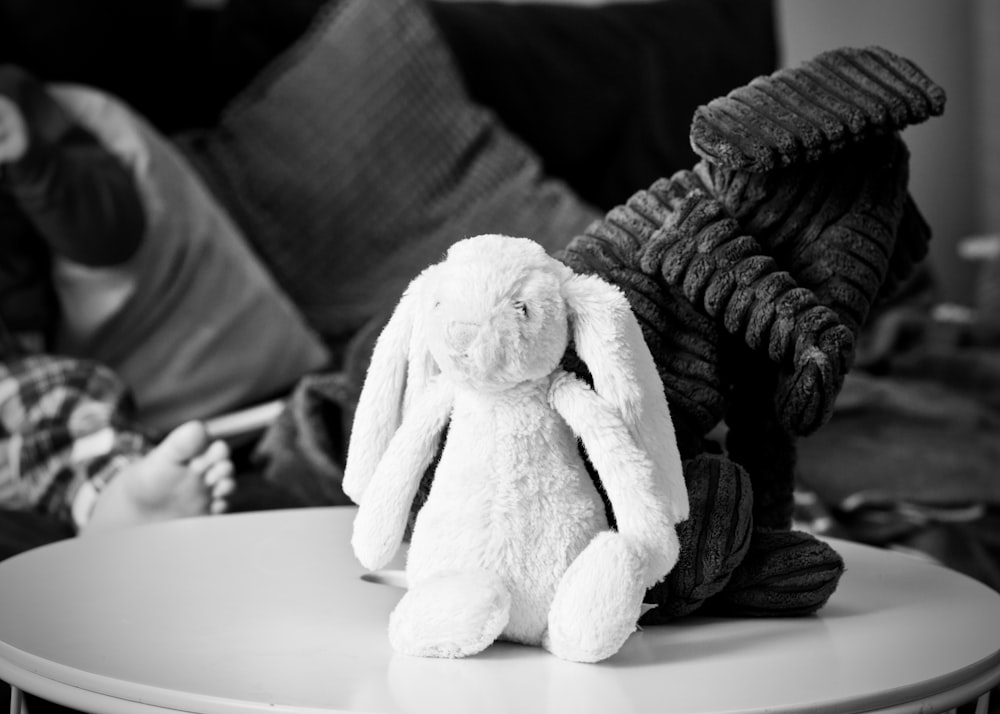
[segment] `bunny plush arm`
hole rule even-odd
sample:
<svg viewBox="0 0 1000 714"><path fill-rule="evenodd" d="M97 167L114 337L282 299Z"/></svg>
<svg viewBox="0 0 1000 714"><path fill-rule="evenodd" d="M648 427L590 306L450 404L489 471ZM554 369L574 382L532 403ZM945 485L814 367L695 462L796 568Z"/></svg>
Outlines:
<svg viewBox="0 0 1000 714"><path fill-rule="evenodd" d="M581 359L586 363L593 378L594 390L611 405L624 421L637 445L648 453L654 464L654 489L648 493L674 525L686 520L689 514L689 500L670 411L655 363L642 335L642 331L626 297L619 288L591 275L573 275L564 282L563 289L573 314L575 348Z"/></svg>
<svg viewBox="0 0 1000 714"><path fill-rule="evenodd" d="M390 441L369 482L355 520L351 544L359 562L370 570L382 567L392 558L401 545L413 500L422 477L434 457L442 433L448 421L453 403L453 388L443 380L433 380L420 399L407 413Z"/></svg>
<svg viewBox="0 0 1000 714"><path fill-rule="evenodd" d="M644 572L640 576L645 587L650 587L664 577L674 566L680 552L675 526L658 495L654 463L645 450L639 447L617 409L578 378L563 371L554 377L549 395L551 404L582 441L612 505L619 533L627 538L640 553Z"/></svg>

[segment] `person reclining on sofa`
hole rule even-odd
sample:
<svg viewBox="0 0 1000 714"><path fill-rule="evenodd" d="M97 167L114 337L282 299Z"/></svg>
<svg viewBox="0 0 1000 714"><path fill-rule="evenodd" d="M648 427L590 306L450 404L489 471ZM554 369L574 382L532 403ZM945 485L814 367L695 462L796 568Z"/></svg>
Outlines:
<svg viewBox="0 0 1000 714"><path fill-rule="evenodd" d="M0 262L0 435L4 462L0 471L0 492L4 508L50 511L80 531L221 511L233 483L227 444L210 438L200 421L175 424L158 444L126 423L122 417L128 410L124 387L108 368L91 361L57 356L62 329L96 329L119 312L134 291L122 290L128 276L136 282L145 277L131 267L146 235L147 217L137 185L127 167L31 76L17 67L2 66L0 70L0 231L4 247ZM119 280L91 283L69 296L54 287L72 284L72 273L117 276Z"/></svg>
<svg viewBox="0 0 1000 714"><path fill-rule="evenodd" d="M2 430L5 459L0 475L2 505L9 509L46 512L77 531L222 511L234 482L227 444L210 437L201 419L290 388L304 372L324 366L327 353L245 248L242 238L169 145L126 107L104 92L77 86L45 86L24 69L0 65L0 225L4 246L0 261L0 373ZM259 343L260 319L273 323L278 350Z"/></svg>

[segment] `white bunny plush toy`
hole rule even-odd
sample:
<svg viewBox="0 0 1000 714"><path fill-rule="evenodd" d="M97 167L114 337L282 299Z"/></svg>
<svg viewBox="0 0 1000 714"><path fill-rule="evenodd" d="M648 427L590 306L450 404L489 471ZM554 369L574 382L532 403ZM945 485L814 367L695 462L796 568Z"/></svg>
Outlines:
<svg viewBox="0 0 1000 714"><path fill-rule="evenodd" d="M448 430L428 496L414 521L406 563L407 590L388 620L390 643L400 653L430 657L461 657L477 653L498 639L542 647L565 659L593 663L615 654L636 628L646 589L666 576L680 555L675 525L687 518L688 500L670 414L653 361L625 296L599 277L577 275L529 239L484 234L455 243L441 262L426 269L409 285L376 344L355 415L345 472L344 489L359 506L352 534L353 552L367 569L383 568L400 548L418 486ZM559 367L570 341L592 375L594 387ZM604 503L579 453L579 437L611 503L617 529L610 529Z"/></svg>

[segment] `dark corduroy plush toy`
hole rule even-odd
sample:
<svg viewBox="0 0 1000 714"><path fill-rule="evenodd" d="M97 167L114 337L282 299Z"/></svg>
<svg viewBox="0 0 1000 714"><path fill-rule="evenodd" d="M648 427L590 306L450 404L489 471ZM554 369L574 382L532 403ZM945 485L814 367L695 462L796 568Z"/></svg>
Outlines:
<svg viewBox="0 0 1000 714"><path fill-rule="evenodd" d="M579 272L599 274L626 292L657 363L681 447L692 514L680 530L683 553L668 579L650 590L644 623L651 624L694 612L740 615L803 615L820 609L835 590L845 565L830 545L792 527L796 441L825 424L853 359L855 341L873 305L890 296L926 254L930 231L908 192L908 152L899 131L944 111L944 92L913 63L881 48L830 50L797 67L777 71L698 108L693 118L690 142L702 161L641 191L576 237L559 257ZM724 424L724 446L708 438Z"/></svg>

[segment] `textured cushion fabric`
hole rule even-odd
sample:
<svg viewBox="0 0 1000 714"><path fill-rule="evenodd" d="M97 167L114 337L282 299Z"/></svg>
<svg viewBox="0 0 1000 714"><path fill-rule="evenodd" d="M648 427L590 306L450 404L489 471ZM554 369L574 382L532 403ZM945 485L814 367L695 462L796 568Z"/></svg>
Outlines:
<svg viewBox="0 0 1000 714"><path fill-rule="evenodd" d="M123 264L109 268L64 265L55 272L56 287L65 306L58 348L60 353L97 360L113 369L132 390L141 423L161 431L193 418L205 418L288 391L305 374L327 366L328 353L260 263L229 216L221 210L196 174L155 130L126 107L103 93L76 86L55 86L52 94L134 172L146 213L146 230L137 253ZM94 322L93 296L109 297L116 305Z"/></svg>
<svg viewBox="0 0 1000 714"><path fill-rule="evenodd" d="M423 2L419 0L346 0L326 6L308 32L281 56L225 111L218 128L182 139L189 156L240 224L274 275L310 321L331 343L338 342L398 301L401 290L423 268L437 260L454 241L486 231L530 237L555 252L597 215L562 183L545 177L536 156L498 122L491 112L470 101Z"/></svg>
<svg viewBox="0 0 1000 714"><path fill-rule="evenodd" d="M588 4L476 2L433 2L429 5L473 98L495 110L502 121L538 153L548 173L566 180L583 199L605 209L624 201L634 192L695 163L688 132L695 108L777 67L777 45L772 0L642 0L634 2Z"/></svg>

